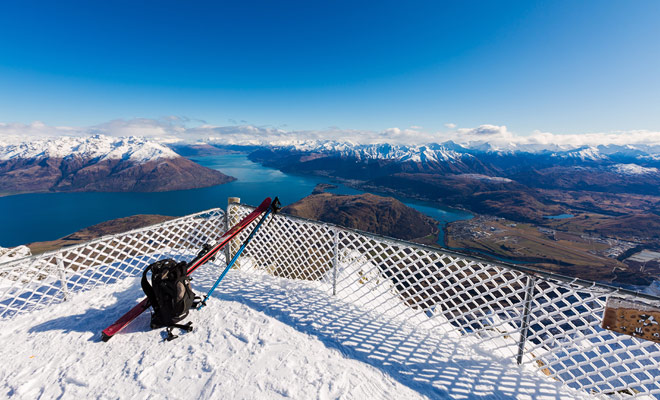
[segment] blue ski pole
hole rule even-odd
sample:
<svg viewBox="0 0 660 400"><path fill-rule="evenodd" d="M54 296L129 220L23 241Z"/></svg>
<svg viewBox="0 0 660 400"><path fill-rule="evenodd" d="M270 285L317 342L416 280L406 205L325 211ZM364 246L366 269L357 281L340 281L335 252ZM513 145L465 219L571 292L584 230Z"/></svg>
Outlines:
<svg viewBox="0 0 660 400"><path fill-rule="evenodd" d="M206 305L206 301L217 287L221 281L234 264L252 238L266 219L271 212L278 212L280 205L278 198L276 197L269 208L264 215L238 250L237 252L228 264L220 276L209 291L204 298L200 303L197 310L199 310Z"/></svg>

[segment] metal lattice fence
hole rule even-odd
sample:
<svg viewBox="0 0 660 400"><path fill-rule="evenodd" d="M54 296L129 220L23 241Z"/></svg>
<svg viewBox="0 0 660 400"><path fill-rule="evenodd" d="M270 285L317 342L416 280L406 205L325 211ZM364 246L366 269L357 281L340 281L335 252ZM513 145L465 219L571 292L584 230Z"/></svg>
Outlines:
<svg viewBox="0 0 660 400"><path fill-rule="evenodd" d="M614 296L656 306L660 305L660 299L576 279L570 279L519 266L492 263L436 248L391 239L317 222L284 215L275 215L265 226L245 250L242 263L280 277L324 282L338 298L350 301L393 318L403 318L431 329L476 337L490 352L511 358L573 388L625 398L642 397L660 398L660 344L600 328L608 297ZM254 208L236 204L229 207L230 220L240 219ZM250 233L247 228L235 242L239 243Z"/></svg>
<svg viewBox="0 0 660 400"><path fill-rule="evenodd" d="M107 236L87 243L22 259L0 264L0 319L4 319L45 307L53 303L64 301L70 294L117 282L127 277L140 275L148 264L166 257L181 260L192 257L202 245L220 236L225 230L224 210L212 209L199 213L190 215L155 225L120 234Z"/></svg>
<svg viewBox="0 0 660 400"><path fill-rule="evenodd" d="M660 305L660 299L575 279L569 279L518 266L492 263L436 248L391 239L326 224L278 214L269 220L247 248L240 262L279 277L319 282L340 299L354 303L390 318L400 318L423 327L457 335L467 335L477 339L492 353L509 357L526 366L575 388L616 397L643 397L660 398L660 344L600 328L608 299L614 296L656 306ZM6 319L65 300L69 294L120 281L126 277L139 275L147 264L162 258L189 259L204 244L219 236L224 230L253 209L242 205L231 205L226 223L223 210L214 209L123 234L108 236L85 244L6 263L0 265L0 318ZM249 233L249 227L232 244L236 247Z"/></svg>

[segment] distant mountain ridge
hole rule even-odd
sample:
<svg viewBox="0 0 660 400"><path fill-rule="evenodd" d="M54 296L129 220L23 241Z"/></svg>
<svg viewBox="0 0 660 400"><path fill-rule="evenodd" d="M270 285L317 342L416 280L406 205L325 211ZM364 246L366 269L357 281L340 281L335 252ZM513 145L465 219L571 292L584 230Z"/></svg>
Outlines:
<svg viewBox="0 0 660 400"><path fill-rule="evenodd" d="M164 145L138 137L115 138L102 135L96 135L89 137L63 137L28 140L16 143L16 138L0 138L0 192L7 194L29 192L58 191L104 191L113 192L134 191L145 192L189 189L216 185L228 182L235 179L217 171L203 167L179 155Z"/></svg>
<svg viewBox="0 0 660 400"><path fill-rule="evenodd" d="M136 162L146 162L161 159L172 159L180 156L169 148L159 143L135 136L117 138L98 134L90 137L65 136L50 138L38 138L24 140L17 142L16 138L6 139L0 138L0 160L48 158L68 158L77 157L99 161L106 160L128 160Z"/></svg>
<svg viewBox="0 0 660 400"><path fill-rule="evenodd" d="M421 161L422 159L435 160L444 160L460 158L467 154L473 155L488 154L503 155L522 154L545 155L561 158L595 159L617 157L649 161L660 161L660 144L640 144L574 145L546 143L524 143L513 141L505 143L482 140L457 143L451 140L421 144L411 144L398 141L380 141L376 143L361 143L350 140L298 139L287 137L256 137L237 141L218 137L210 137L200 143L226 148L261 148L284 149L292 151L323 153L354 157L360 159L389 159Z"/></svg>
<svg viewBox="0 0 660 400"><path fill-rule="evenodd" d="M307 142L299 144L261 148L251 153L250 158L263 164L286 171L308 173L352 180L369 181L402 173L407 174L416 173L450 175L480 176L518 182L531 188L573 190L611 191L642 194L660 195L660 148L656 146L587 146L558 150L519 148L495 149L491 146L483 143L478 146L468 147L452 142L424 145L395 145L383 144L361 145L333 142Z"/></svg>
<svg viewBox="0 0 660 400"><path fill-rule="evenodd" d="M614 163L636 163L660 165L660 146L644 145L609 145L568 147L554 146L540 147L536 145L512 145L501 147L496 147L486 142L471 143L463 145L450 141L420 145L388 144L356 144L333 141L301 141L303 142L285 145L277 144L265 145L261 147L287 151L330 155L342 157L348 157L360 160L394 160L400 162L459 162L470 158L497 157L536 157L548 160L563 160L570 162L574 160L587 161L608 161Z"/></svg>

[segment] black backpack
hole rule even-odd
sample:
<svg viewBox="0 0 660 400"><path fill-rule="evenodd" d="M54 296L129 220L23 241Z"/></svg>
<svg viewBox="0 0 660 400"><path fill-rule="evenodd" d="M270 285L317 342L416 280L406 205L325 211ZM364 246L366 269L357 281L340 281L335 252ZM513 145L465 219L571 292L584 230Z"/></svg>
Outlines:
<svg viewBox="0 0 660 400"><path fill-rule="evenodd" d="M192 323L182 324L177 324L187 317L190 309L196 305L196 297L190 286L191 279L187 275L187 262L177 262L171 259L164 259L156 262L148 266L143 273L141 285L153 309L151 320L151 329L167 327L167 341L172 340L178 336L172 334L172 328L176 327L192 332ZM152 273L151 286L147 279L147 273L150 269Z"/></svg>

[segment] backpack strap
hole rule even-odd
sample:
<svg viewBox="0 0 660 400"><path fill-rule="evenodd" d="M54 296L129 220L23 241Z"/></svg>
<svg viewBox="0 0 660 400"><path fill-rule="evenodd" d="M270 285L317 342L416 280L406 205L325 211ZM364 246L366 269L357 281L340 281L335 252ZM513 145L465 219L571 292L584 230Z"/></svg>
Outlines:
<svg viewBox="0 0 660 400"><path fill-rule="evenodd" d="M199 305L203 303L202 299L200 296L196 295L194 297L193 304L191 305L191 309L197 309Z"/></svg>
<svg viewBox="0 0 660 400"><path fill-rule="evenodd" d="M158 313L159 308L155 293L152 286L148 281L147 277L147 272L152 269L153 264L150 264L144 271L142 277L141 286L148 299L150 304L154 308L154 313Z"/></svg>
<svg viewBox="0 0 660 400"><path fill-rule="evenodd" d="M166 341L170 341L174 339L178 338L178 335L174 335L172 332L173 328L179 328L188 332L189 332L193 331L192 322L188 322L187 324L172 324L167 327L166 328L167 336L165 339Z"/></svg>

